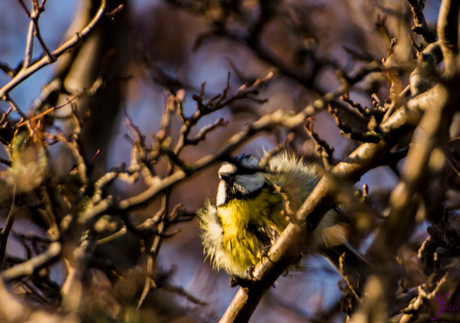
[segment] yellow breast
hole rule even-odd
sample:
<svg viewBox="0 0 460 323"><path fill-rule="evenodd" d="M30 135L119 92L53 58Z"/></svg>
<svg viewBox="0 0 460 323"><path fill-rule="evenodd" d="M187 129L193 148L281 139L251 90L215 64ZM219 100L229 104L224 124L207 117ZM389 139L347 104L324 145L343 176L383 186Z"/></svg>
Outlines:
<svg viewBox="0 0 460 323"><path fill-rule="evenodd" d="M284 216L280 213L283 207L282 197L269 188L263 188L261 192L256 196L252 198L232 200L223 206L218 207L218 214L222 224L223 233L222 248L227 257L227 261L229 266L228 271L243 275L245 270L251 266L255 266L260 260L260 251L264 246L260 240L257 231L257 227L269 227L279 232L283 230L288 223Z"/></svg>

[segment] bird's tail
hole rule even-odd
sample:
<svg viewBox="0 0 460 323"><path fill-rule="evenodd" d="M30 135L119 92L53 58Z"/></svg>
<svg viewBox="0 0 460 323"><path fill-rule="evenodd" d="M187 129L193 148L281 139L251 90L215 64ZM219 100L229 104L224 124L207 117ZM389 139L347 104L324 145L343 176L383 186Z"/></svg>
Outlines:
<svg viewBox="0 0 460 323"><path fill-rule="evenodd" d="M372 263L368 260L354 247L344 239L343 239L341 244L332 247L328 247L320 250L320 254L326 257L336 269L339 273L344 274L357 276L358 280L364 280L371 272L373 267ZM340 257L345 254L345 258L342 258L342 266L341 264Z"/></svg>

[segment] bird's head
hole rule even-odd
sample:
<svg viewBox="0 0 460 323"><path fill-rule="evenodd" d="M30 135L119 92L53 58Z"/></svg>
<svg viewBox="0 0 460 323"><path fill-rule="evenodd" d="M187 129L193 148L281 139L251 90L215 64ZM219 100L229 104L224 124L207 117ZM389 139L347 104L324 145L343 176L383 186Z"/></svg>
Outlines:
<svg viewBox="0 0 460 323"><path fill-rule="evenodd" d="M216 204L219 206L223 205L229 202L230 200L235 199L247 198L256 193L265 185L265 175L261 172L250 173L250 168L257 168L259 163L259 159L252 155L238 155L234 157L239 163L243 167L239 167L234 164L226 162L220 168L218 172L219 180L220 180L219 184Z"/></svg>

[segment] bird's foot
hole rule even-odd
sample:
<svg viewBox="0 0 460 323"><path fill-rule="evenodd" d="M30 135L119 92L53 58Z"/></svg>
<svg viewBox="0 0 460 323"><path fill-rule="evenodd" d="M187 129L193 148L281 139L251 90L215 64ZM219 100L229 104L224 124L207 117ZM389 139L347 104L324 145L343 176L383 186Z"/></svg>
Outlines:
<svg viewBox="0 0 460 323"><path fill-rule="evenodd" d="M245 272L246 276L247 277L249 278L247 279L254 280L255 276L254 278L254 271L255 267L254 266L251 266L247 267Z"/></svg>
<svg viewBox="0 0 460 323"><path fill-rule="evenodd" d="M269 261L271 262L271 260L269 256L269 251L272 245L267 245L269 246L264 246L259 252L261 259L262 261L265 257Z"/></svg>
<svg viewBox="0 0 460 323"><path fill-rule="evenodd" d="M271 245L269 245L262 247L260 250L260 254L261 258L266 258L264 257L268 258L268 253L271 247Z"/></svg>
<svg viewBox="0 0 460 323"><path fill-rule="evenodd" d="M286 277L289 275L289 268L286 268L281 275L281 276Z"/></svg>
<svg viewBox="0 0 460 323"><path fill-rule="evenodd" d="M256 280L253 273L255 267L251 266L249 266L245 271L245 277L243 277L236 275L231 275L230 278L230 286L233 287L240 286L246 288L253 287L256 281Z"/></svg>
<svg viewBox="0 0 460 323"><path fill-rule="evenodd" d="M230 287L233 287L240 286L244 288L250 288L254 286L255 285L255 281L254 280L239 276L235 275L231 275L230 278Z"/></svg>

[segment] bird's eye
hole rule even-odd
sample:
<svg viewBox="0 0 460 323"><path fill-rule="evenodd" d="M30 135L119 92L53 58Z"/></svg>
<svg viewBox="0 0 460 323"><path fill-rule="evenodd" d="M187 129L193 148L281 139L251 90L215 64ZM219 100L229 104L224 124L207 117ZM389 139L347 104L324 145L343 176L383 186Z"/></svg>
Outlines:
<svg viewBox="0 0 460 323"><path fill-rule="evenodd" d="M219 174L219 178L230 184L233 181L234 177L232 175L228 174L224 174L226 173L222 174Z"/></svg>

